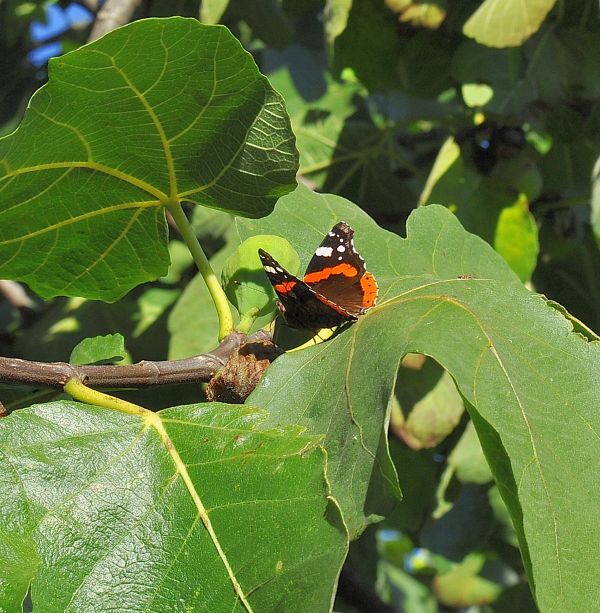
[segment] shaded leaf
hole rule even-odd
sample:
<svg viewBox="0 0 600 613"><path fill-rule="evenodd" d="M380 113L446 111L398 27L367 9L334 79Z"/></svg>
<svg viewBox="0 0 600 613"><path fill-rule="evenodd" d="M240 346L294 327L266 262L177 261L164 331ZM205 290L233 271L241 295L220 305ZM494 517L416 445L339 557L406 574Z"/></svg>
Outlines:
<svg viewBox="0 0 600 613"><path fill-rule="evenodd" d="M401 530L415 533L419 531L433 508L436 488L439 477L440 469L439 463L435 462L432 451L428 450L414 451L399 441L392 439L390 443L390 453L398 474L399 481L403 496L402 500L398 502L393 511L385 520L385 525Z"/></svg>
<svg viewBox="0 0 600 613"><path fill-rule="evenodd" d="M390 59L393 63L399 57L400 41L397 34L396 17L380 0L363 0L349 3L337 1L330 3L338 8L333 14L332 24L329 35L330 41L335 33L340 32L334 39L331 52L332 60L332 71L336 74L340 74L344 68L351 68L362 83L371 91L394 89L398 84L398 78L394 71L390 69ZM348 3L350 8L348 13Z"/></svg>
<svg viewBox="0 0 600 613"><path fill-rule="evenodd" d="M140 359L153 360L163 359L166 354L169 340L165 327L165 321L172 304L179 294L179 290L154 287L135 290L117 304L110 304L76 298L55 300L43 314L17 340L15 348L19 357L32 360L55 361L67 361L74 346L85 338L105 335L117 331L127 338L127 348L135 362Z"/></svg>
<svg viewBox="0 0 600 613"><path fill-rule="evenodd" d="M293 37L293 29L291 24L282 8L280 0L233 0L230 5L231 12L242 19L252 30L253 35L274 49L284 49L291 41Z"/></svg>
<svg viewBox="0 0 600 613"><path fill-rule="evenodd" d="M168 323L168 330L170 334L168 355L171 360L184 358L204 353L212 349L218 345L218 319L214 303L202 276L198 273L186 286L175 306L169 316ZM236 247L235 243L229 243L210 260L211 266L216 275L220 275L221 269L226 260Z"/></svg>
<svg viewBox="0 0 600 613"><path fill-rule="evenodd" d="M488 465L472 422L469 422L458 442L448 457L448 464L453 470L459 480L463 483L469 483L484 484L492 481L492 474Z"/></svg>
<svg viewBox="0 0 600 613"><path fill-rule="evenodd" d="M542 225L540 232L540 257L532 281L537 291L542 292L560 303L571 314L568 318L573 318L587 322L582 326L574 322L575 329L581 332L587 337L594 336L600 329L600 287L597 282L600 277L600 252L591 230L586 221L577 216L577 210L558 211L552 220ZM585 330L589 327L593 329L592 334ZM581 211L582 215L587 217L587 211Z"/></svg>
<svg viewBox="0 0 600 613"><path fill-rule="evenodd" d="M493 486L488 491L488 497L489 503L493 511L498 527L495 529L499 532L502 539L516 548L519 546L518 537L513 525L508 508L502 498L499 490L497 486Z"/></svg>
<svg viewBox="0 0 600 613"><path fill-rule="evenodd" d="M189 250L183 241L177 240L171 240L169 243L169 250L170 264L169 269L166 275L160 279L162 283L169 284L175 284L180 281L185 271L193 265L193 259Z"/></svg>
<svg viewBox="0 0 600 613"><path fill-rule="evenodd" d="M537 101L542 100L547 104L564 105L564 99L574 87L580 88L583 84L580 75L579 57L567 40L563 42L563 35L552 28L545 29L519 49L496 49L482 46L470 40L466 40L458 46L452 58L452 76L462 83L482 83L488 85L493 91L493 95L486 105L486 111L504 116L514 115L526 111Z"/></svg>
<svg viewBox="0 0 600 613"><path fill-rule="evenodd" d="M495 520L488 501L487 490L487 485L467 484L460 487L459 492L438 517L433 516L425 525L420 534L420 542L422 546L454 562L459 562L473 550L482 549L485 545L494 525ZM443 573L442 567L438 564L437 569Z"/></svg>
<svg viewBox="0 0 600 613"><path fill-rule="evenodd" d="M210 209L202 207L195 207L192 213L191 222L197 237L201 240L202 244L205 249L212 243L220 241L226 240L227 232L233 224L233 216L226 212L215 209Z"/></svg>
<svg viewBox="0 0 600 613"><path fill-rule="evenodd" d="M408 613L438 613L438 605L435 597L429 588L423 583L389 562L382 561L378 564L377 591L383 600L393 606L393 610Z"/></svg>
<svg viewBox="0 0 600 613"><path fill-rule="evenodd" d="M395 393L405 418L404 423L392 423L393 431L413 449L430 448L435 447L449 435L458 424L464 411L463 402L450 375L440 366L432 360L427 360L423 368L418 371L400 368L396 384Z"/></svg>

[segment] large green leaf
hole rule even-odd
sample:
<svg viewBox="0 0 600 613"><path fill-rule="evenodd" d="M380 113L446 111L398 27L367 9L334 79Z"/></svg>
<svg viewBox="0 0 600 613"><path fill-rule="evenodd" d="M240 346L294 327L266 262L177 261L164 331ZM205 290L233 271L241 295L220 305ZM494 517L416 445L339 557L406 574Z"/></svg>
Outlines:
<svg viewBox="0 0 600 613"><path fill-rule="evenodd" d="M507 47L518 46L538 30L543 20L555 4L556 0L485 0L465 24L463 30L465 35L473 38L483 44L493 47Z"/></svg>
<svg viewBox="0 0 600 613"><path fill-rule="evenodd" d="M0 276L26 281L44 298L60 294L115 300L137 284L165 274L168 263L165 222L162 205L182 199L252 217L268 214L278 197L292 188L298 159L283 102L259 71L251 57L224 26L205 26L193 19L171 18L139 21L114 31L101 39L50 62L50 82L35 94L19 130L0 141Z"/></svg>
<svg viewBox="0 0 600 613"><path fill-rule="evenodd" d="M379 304L349 329L331 341L282 356L270 368L248 402L271 411L270 424L302 424L312 433L325 433L328 453L328 478L352 534L356 535L381 509L381 478L394 488L393 472L388 456L385 432L389 405L400 358L408 351L430 355L448 370L471 405L470 412L489 463L515 525L530 582L542 610L592 610L597 604L600 573L594 559L600 546L600 530L595 492L600 488L598 404L600 400L597 372L600 365L598 346L572 331L572 325L541 297L528 291L500 258L483 240L465 232L450 211L438 205L420 208L408 219L406 240L382 230L345 200L300 189L280 201L273 214L261 221L240 221L242 234L278 231L297 248L304 262L332 224L343 218L356 229L355 243L380 285Z"/></svg>
<svg viewBox="0 0 600 613"><path fill-rule="evenodd" d="M142 415L127 414L62 400L16 412L0 423L0 448L4 465L0 486L3 501L0 526L0 608L4 611L17 611L31 581L33 605L48 613L115 610L156 612L173 611L320 611L328 609L340 567L347 550L347 540L336 505L328 499L320 437L301 436L298 429L261 430L264 414L249 407L222 405L190 405Z"/></svg>

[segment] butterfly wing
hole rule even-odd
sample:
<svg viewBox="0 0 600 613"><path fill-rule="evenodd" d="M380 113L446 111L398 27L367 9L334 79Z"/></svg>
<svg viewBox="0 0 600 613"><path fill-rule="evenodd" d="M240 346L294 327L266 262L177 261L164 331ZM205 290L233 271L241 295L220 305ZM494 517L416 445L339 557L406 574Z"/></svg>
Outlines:
<svg viewBox="0 0 600 613"><path fill-rule="evenodd" d="M354 231L346 222L339 222L327 234L311 260L303 279L306 284L319 295L323 297L343 311L355 317L361 314L374 305L378 294L378 286L372 274L366 270L365 262L356 250L353 241Z"/></svg>
<svg viewBox="0 0 600 613"><path fill-rule="evenodd" d="M323 297L318 295L308 284L289 273L269 254L260 248L258 252L266 274L279 298L280 308L284 315L286 320L291 327L312 330L337 326L346 321L356 319L350 314L337 308L335 304Z"/></svg>

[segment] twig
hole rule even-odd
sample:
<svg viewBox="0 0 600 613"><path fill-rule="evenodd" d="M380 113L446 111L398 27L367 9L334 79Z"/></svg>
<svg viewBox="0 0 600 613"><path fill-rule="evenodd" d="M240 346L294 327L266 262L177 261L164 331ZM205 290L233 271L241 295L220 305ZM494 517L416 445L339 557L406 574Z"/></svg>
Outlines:
<svg viewBox="0 0 600 613"><path fill-rule="evenodd" d="M225 338L222 343L211 352L185 359L168 361L144 361L131 365L90 365L78 366L63 362L45 363L5 357L0 357L0 383L42 386L62 389L69 379L76 378L89 387L106 388L141 387L178 383L205 382L209 381L219 369L224 366L232 352L239 347L247 338L243 333L235 332ZM252 340L261 340L269 337L263 331L252 336Z"/></svg>
<svg viewBox="0 0 600 613"><path fill-rule="evenodd" d="M141 0L107 0L96 16L96 20L89 37L88 42L94 41L112 30L129 22L130 19L137 7L141 4Z"/></svg>

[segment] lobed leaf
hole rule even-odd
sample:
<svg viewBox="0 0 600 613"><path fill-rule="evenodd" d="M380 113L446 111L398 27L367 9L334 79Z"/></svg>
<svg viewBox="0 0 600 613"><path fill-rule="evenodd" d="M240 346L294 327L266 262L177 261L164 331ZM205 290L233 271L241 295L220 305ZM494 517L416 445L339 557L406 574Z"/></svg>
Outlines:
<svg viewBox="0 0 600 613"><path fill-rule="evenodd" d="M600 364L599 345L572 332L572 325L540 296L530 293L491 248L479 238L467 233L447 209L437 206L421 207L408 220L406 240L379 228L342 198L317 195L301 189L282 199L271 216L257 222L241 221L242 235L279 230L297 249L304 263L332 223L344 219L356 229L355 244L380 285L379 303L348 330L327 343L282 356L272 365L248 402L271 411L268 423L304 425L312 433L325 433L329 458L327 475L353 537L385 509L381 483L398 492L387 448L386 431L389 403L401 357L410 351L431 356L452 375L462 395L473 405L469 409L487 459L515 525L530 583L541 610L594 609L600 577L595 558L600 542L595 494L600 486L598 465L600 424L597 409L600 398L597 373Z"/></svg>

